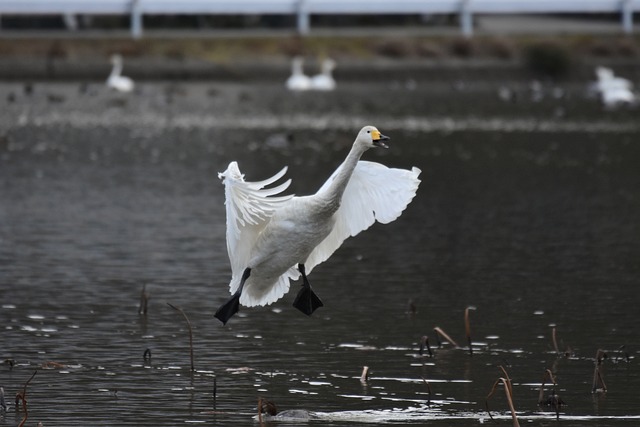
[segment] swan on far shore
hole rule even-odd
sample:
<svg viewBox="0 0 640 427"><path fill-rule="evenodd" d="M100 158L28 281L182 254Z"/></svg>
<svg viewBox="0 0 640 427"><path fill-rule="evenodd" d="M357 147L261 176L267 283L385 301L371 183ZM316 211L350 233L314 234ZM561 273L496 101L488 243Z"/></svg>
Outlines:
<svg viewBox="0 0 640 427"><path fill-rule="evenodd" d="M294 57L291 64L292 70L292 74L287 80L285 84L288 89L294 91L305 91L311 89L311 80L308 76L304 74L303 67L304 61L302 57Z"/></svg>
<svg viewBox="0 0 640 427"><path fill-rule="evenodd" d="M291 180L266 189L285 175L286 167L270 178L259 182L246 182L236 162L231 162L226 170L219 175L225 186L227 225L227 249L231 264L232 276L229 286L232 297L216 311L215 315L224 325L238 310L240 304L250 307L268 305L280 299L289 291L290 281L302 277L302 286L292 305L309 316L323 304L313 291L306 276L314 267L328 259L342 244L344 240L365 230L377 221L386 225L398 218L414 197L418 188L420 169L414 167L410 170L390 168L379 163L359 160L369 148L380 147L387 148L385 141L389 139L373 126L365 126L359 132L345 160L314 195L300 197L279 195L289 187Z"/></svg>
<svg viewBox="0 0 640 427"><path fill-rule="evenodd" d="M334 90L336 86L336 82L332 75L332 73L335 68L336 64L334 60L327 58L322 61L321 66L321 72L311 78L311 89L316 90L322 90L327 91Z"/></svg>
<svg viewBox="0 0 640 427"><path fill-rule="evenodd" d="M634 105L637 100L635 95L632 90L633 86L631 82L627 79L615 76L612 70L606 67L596 67L595 72L598 80L595 82L594 87L604 107L609 109L624 105Z"/></svg>
<svg viewBox="0 0 640 427"><path fill-rule="evenodd" d="M121 74L123 66L123 61L121 55L117 54L111 55L111 62L113 67L109 76L106 82L108 88L113 89L119 92L127 93L132 91L134 87L134 83L132 79L126 76L122 76Z"/></svg>

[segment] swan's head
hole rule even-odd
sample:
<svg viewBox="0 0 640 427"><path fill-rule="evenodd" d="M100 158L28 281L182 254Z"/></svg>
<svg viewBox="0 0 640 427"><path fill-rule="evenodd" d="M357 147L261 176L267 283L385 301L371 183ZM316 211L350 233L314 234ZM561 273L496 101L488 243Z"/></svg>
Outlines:
<svg viewBox="0 0 640 427"><path fill-rule="evenodd" d="M323 70L327 71L331 71L335 69L336 66L336 62L332 59L330 58L328 58L323 60L322 65Z"/></svg>
<svg viewBox="0 0 640 427"><path fill-rule="evenodd" d="M122 56L118 54L113 54L110 58L112 64L122 64Z"/></svg>
<svg viewBox="0 0 640 427"><path fill-rule="evenodd" d="M596 73L597 77L601 80L605 80L613 78L613 72L611 69L604 67L600 66L596 68Z"/></svg>
<svg viewBox="0 0 640 427"><path fill-rule="evenodd" d="M378 147L389 148L384 142L390 139L390 138L382 134L376 127L372 126L364 126L360 131L356 139L356 144L361 144L368 148Z"/></svg>

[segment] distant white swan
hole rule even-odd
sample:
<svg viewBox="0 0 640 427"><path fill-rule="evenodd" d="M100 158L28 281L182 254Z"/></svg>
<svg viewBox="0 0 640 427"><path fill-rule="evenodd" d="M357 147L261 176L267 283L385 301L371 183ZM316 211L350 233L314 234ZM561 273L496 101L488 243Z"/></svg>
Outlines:
<svg viewBox="0 0 640 427"><path fill-rule="evenodd" d="M111 62L113 67L109 76L106 82L107 86L111 89L116 90L120 92L131 92L134 87L134 83L132 79L128 77L120 75L122 71L123 65L123 61L120 55L115 54L111 56Z"/></svg>
<svg viewBox="0 0 640 427"><path fill-rule="evenodd" d="M334 60L330 59L326 59L322 61L321 68L321 73L316 75L311 78L311 89L316 90L322 90L327 91L334 90L336 86L336 82L332 75L332 73L335 68L336 64Z"/></svg>
<svg viewBox="0 0 640 427"><path fill-rule="evenodd" d="M620 77L616 77L611 69L604 67L597 67L595 72L598 79L595 84L595 89L599 96L601 101L606 108L614 108L623 105L631 105L636 103L636 97L633 91L633 85L629 80Z"/></svg>
<svg viewBox="0 0 640 427"><path fill-rule="evenodd" d="M216 311L215 317L225 323L237 312L240 304L247 306L262 306L278 301L289 289L289 281L302 277L303 283L293 305L305 314L310 315L323 304L311 289L307 276L315 266L328 259L344 240L368 228L376 221L386 224L398 218L415 196L419 183L420 169L414 167L410 170L389 168L379 163L359 160L364 152L373 147L387 147L384 141L389 139L372 126L365 126L358 134L352 147L345 160L314 195L299 197L278 195L289 187L291 180L271 188L265 188L285 176L286 167L272 177L260 182L245 182L236 162L231 162L226 170L219 174L225 185L227 224L227 247L233 273L229 288L233 296Z"/></svg>
<svg viewBox="0 0 640 427"><path fill-rule="evenodd" d="M285 84L288 89L294 91L303 91L311 89L311 80L308 76L304 74L303 67L303 63L304 61L302 57L295 57L292 61L292 74L287 80Z"/></svg>

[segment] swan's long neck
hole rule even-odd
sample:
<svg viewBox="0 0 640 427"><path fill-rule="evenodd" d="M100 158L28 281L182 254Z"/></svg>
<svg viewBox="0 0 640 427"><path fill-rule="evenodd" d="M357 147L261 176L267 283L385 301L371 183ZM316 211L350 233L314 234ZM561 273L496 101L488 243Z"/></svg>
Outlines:
<svg viewBox="0 0 640 427"><path fill-rule="evenodd" d="M120 76L120 75L122 71L122 65L121 61L119 61L115 60L113 63L113 67L110 76L112 78Z"/></svg>
<svg viewBox="0 0 640 427"><path fill-rule="evenodd" d="M318 194L330 201L336 203L335 210L339 207L343 195L346 187L358 162L362 155L368 148L354 142L354 144L343 163L338 168L332 177L333 179L325 186L320 190Z"/></svg>
<svg viewBox="0 0 640 427"><path fill-rule="evenodd" d="M327 77L332 77L332 73L333 67L330 63L324 63L322 67L322 74L326 76Z"/></svg>

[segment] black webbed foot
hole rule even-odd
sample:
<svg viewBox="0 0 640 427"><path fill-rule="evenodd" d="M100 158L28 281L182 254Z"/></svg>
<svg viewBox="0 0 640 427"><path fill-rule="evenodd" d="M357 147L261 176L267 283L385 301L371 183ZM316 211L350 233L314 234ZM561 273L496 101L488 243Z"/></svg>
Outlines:
<svg viewBox="0 0 640 427"><path fill-rule="evenodd" d="M243 273L240 284L237 291L233 295L230 299L217 310L214 316L220 320L225 325L230 318L239 311L239 301L245 282L248 278L250 276L251 270L250 268L246 268Z"/></svg>
<svg viewBox="0 0 640 427"><path fill-rule="evenodd" d="M323 304L319 297L314 293L310 286L305 286L303 285L302 289L298 293L294 301L293 306L305 314L309 316L318 308L323 306Z"/></svg>
<svg viewBox="0 0 640 427"><path fill-rule="evenodd" d="M230 299L217 310L214 316L220 320L224 324L235 314L239 311L239 306L240 292L236 292Z"/></svg>
<svg viewBox="0 0 640 427"><path fill-rule="evenodd" d="M309 316L318 308L323 306L323 304L319 297L314 293L307 278L304 265L299 263L298 268L302 275L303 281L302 288L297 295L294 301L293 306L305 314Z"/></svg>

